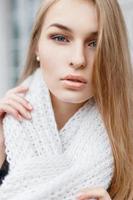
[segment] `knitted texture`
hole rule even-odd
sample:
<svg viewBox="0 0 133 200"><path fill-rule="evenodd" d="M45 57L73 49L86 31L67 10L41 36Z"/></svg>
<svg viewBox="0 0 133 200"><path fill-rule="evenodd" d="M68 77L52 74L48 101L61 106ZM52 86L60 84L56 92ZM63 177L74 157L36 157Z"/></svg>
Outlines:
<svg viewBox="0 0 133 200"><path fill-rule="evenodd" d="M4 180L2 185L0 188L0 200L75 200L79 191L86 188L99 187L104 187L106 190L110 185L113 174L114 164L113 156L110 143L109 138L100 114L94 101L89 100L71 117L60 131L58 130L55 118L49 91L43 79L41 69L37 69L23 84L27 85L30 88L25 97L30 102L33 107L32 116L32 120L24 120L21 122L9 115L6 116L4 120L4 131L5 137L7 158L10 165L9 173Z"/></svg>

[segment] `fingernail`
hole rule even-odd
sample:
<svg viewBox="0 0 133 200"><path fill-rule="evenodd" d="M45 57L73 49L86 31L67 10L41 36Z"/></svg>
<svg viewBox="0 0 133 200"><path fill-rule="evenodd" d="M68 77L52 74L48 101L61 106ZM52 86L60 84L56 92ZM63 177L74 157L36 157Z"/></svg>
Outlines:
<svg viewBox="0 0 133 200"><path fill-rule="evenodd" d="M32 109L32 107L28 102L28 108L31 109Z"/></svg>
<svg viewBox="0 0 133 200"><path fill-rule="evenodd" d="M18 114L18 117L21 122L23 120L22 116Z"/></svg>
<svg viewBox="0 0 133 200"><path fill-rule="evenodd" d="M31 119L31 117L30 113L28 113L26 114L29 119Z"/></svg>

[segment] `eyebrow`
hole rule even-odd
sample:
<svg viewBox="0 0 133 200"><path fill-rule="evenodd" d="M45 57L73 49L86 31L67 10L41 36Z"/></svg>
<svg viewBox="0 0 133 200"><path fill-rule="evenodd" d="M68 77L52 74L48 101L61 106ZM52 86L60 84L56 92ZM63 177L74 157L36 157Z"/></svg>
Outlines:
<svg viewBox="0 0 133 200"><path fill-rule="evenodd" d="M53 24L52 24L47 28L54 27L61 29L65 31L67 31L71 33L73 32L72 29L68 28L68 27L61 24L55 23ZM92 32L90 32L89 35L92 36L97 36L98 34L98 32L96 31Z"/></svg>
<svg viewBox="0 0 133 200"><path fill-rule="evenodd" d="M53 24L51 24L48 28L52 27L56 27L63 30L71 32L73 32L72 29L69 28L61 24L55 23Z"/></svg>

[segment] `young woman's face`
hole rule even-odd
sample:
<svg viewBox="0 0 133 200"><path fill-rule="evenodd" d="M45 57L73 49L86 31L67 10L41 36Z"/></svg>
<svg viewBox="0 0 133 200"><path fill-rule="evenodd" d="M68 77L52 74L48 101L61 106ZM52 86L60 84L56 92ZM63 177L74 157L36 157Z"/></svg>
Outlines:
<svg viewBox="0 0 133 200"><path fill-rule="evenodd" d="M60 100L64 102L75 103L82 103L89 99L89 98L93 96L92 77L93 65L96 48L96 44L98 28L98 23L97 14L95 6L91 1L81 0L61 0L57 2L48 10L43 26L37 49L37 54L40 59L40 65L43 71L43 75L46 83L52 95Z"/></svg>

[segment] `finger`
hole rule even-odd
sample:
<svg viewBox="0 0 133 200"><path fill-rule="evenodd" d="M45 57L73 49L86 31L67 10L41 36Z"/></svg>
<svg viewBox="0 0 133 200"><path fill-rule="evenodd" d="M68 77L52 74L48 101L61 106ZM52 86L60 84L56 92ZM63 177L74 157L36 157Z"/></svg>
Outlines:
<svg viewBox="0 0 133 200"><path fill-rule="evenodd" d="M3 116L5 113L4 109L3 108L3 104L1 100L0 105L0 118L3 118Z"/></svg>
<svg viewBox="0 0 133 200"><path fill-rule="evenodd" d="M0 110L0 123L2 119L3 120L4 117L6 113L5 112Z"/></svg>
<svg viewBox="0 0 133 200"><path fill-rule="evenodd" d="M4 114L4 111L1 107L0 110L0 116Z"/></svg>
<svg viewBox="0 0 133 200"><path fill-rule="evenodd" d="M27 119L31 119L31 115L30 115L29 111L28 111L24 108L25 107L21 105L21 104L14 100L10 99L8 99L5 103L11 106L13 107L11 108L14 108L18 113L22 115L22 117L26 118Z"/></svg>
<svg viewBox="0 0 133 200"><path fill-rule="evenodd" d="M81 191L83 192L81 193L77 196L77 200L86 200L91 198L92 200L92 198L98 200L111 200L110 196L109 195L105 189L101 188L92 188L94 189L89 189L85 191Z"/></svg>
<svg viewBox="0 0 133 200"><path fill-rule="evenodd" d="M14 117L19 120L22 120L22 117L20 117L18 112L13 108L9 105L7 104L8 105L4 104L0 106L2 106L3 113L7 113L12 115Z"/></svg>
<svg viewBox="0 0 133 200"><path fill-rule="evenodd" d="M26 109L31 110L32 110L32 106L31 105L25 98L21 97L16 94L13 94L9 97L12 99L16 101L26 108Z"/></svg>
<svg viewBox="0 0 133 200"><path fill-rule="evenodd" d="M10 89L7 93L7 95L13 93L23 93L27 92L29 88L26 86L19 86L17 87L16 87L12 89Z"/></svg>

